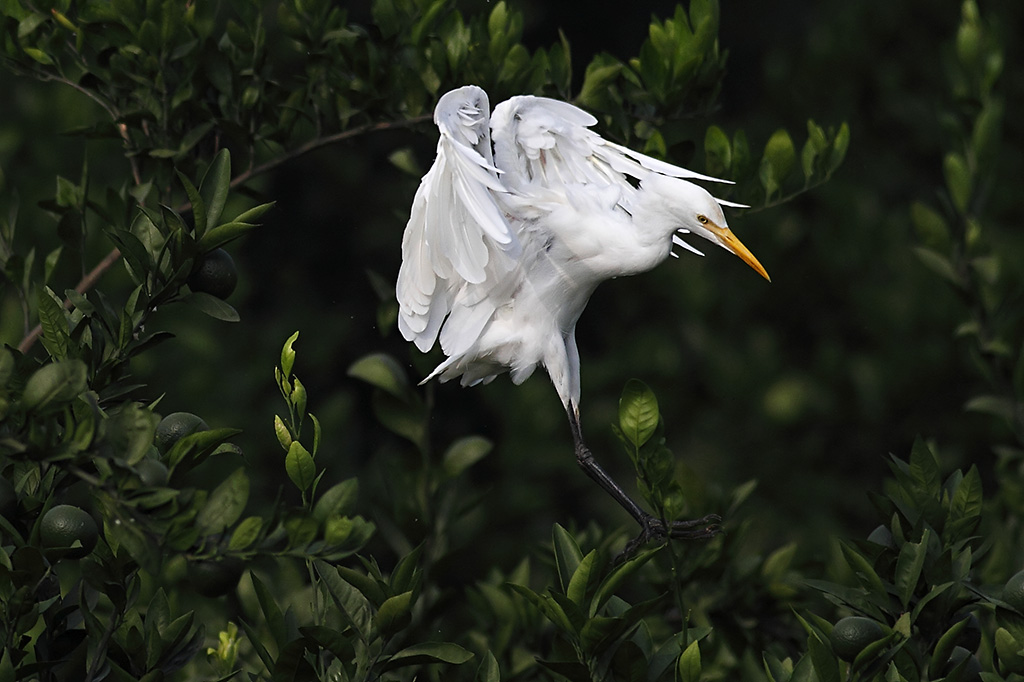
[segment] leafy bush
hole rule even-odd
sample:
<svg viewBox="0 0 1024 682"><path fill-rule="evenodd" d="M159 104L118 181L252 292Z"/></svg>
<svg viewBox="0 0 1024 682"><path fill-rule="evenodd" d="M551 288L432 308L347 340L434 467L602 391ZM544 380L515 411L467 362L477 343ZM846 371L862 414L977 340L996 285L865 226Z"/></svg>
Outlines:
<svg viewBox="0 0 1024 682"><path fill-rule="evenodd" d="M723 196L765 210L832 179L848 151L851 128L807 123L804 143L782 128L768 135L760 152L743 128L706 124L718 105L725 69L717 1L693 0L666 19L655 18L631 60L602 54L575 68L566 36L544 49L524 43L524 16L503 1L472 14L445 0L375 0L365 18L320 0L272 3L58 2L46 8L15 0L4 4L0 52L8 72L65 88L88 113L76 118L66 146L86 140L77 180L61 176L35 210L10 209L0 228L0 434L0 680L320 679L821 680L1015 680L1024 674L1024 610L1020 515L1024 507L1024 331L1015 298L1023 274L1009 247L1017 243L986 210L1012 190L994 169L1002 143L1004 54L997 15L982 17L972 1L964 2L946 67L950 83L938 196L906 201L921 261L957 292L968 317L956 330L986 387L966 407L1004 420L994 466L950 467L937 444L918 438L906 459L889 456L890 477L872 500L875 529L863 539L817 538L827 557L764 536L756 480L718 487L673 454L678 398L630 379L619 396L613 429L636 473L636 486L654 514L666 520L709 513L722 514L726 533L704 543L630 548L628 530L581 512L554 526L548 543L518 526L553 517L553 502L486 481L491 453L516 450L513 429L495 443L490 429L446 406L391 349L332 348L369 398L352 413L374 414L383 430L352 437L358 418L318 419L309 406L330 405L298 378L313 376L317 387L337 378L297 354L299 331L283 342L273 379L285 407L271 419L257 413L255 436L207 418L198 393L185 413L165 405L164 386L144 386L139 364L171 364L172 327L192 309L211 317L200 326L240 321L235 285L247 277L223 247L264 239L283 198L267 185L270 174L318 149L363 144L408 177L394 187L411 190L421 164L415 144L372 136L402 130L428 133L432 103L449 87L475 81L497 99L529 91L571 99L598 114L605 135L684 164L702 158L708 172L737 181ZM789 379L765 392L766 413L784 422L810 401L807 381ZM385 335L396 317L389 277L373 269L363 304ZM511 425L544 419L526 387L507 417ZM709 363L739 386L736 357L708 349ZM233 352L267 386L269 362ZM538 455L534 476L564 487L563 478ZM622 373L595 362L595 375L621 386ZM309 326L311 357L319 359L320 327ZM808 495L794 497L803 515L819 514ZM326 244L299 223L294 239ZM713 300L706 285L691 300L697 309ZM397 245L401 210L385 220ZM356 462L373 454L383 464L357 472ZM370 243L372 223L347 226Z"/></svg>

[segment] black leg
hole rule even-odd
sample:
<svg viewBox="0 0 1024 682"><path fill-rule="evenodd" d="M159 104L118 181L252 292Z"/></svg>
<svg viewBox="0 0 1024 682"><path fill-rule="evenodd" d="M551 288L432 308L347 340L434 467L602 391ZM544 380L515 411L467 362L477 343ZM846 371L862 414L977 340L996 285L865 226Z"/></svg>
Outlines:
<svg viewBox="0 0 1024 682"><path fill-rule="evenodd" d="M576 408L570 404L567 412L573 437L575 454L579 465L586 474L614 498L641 526L641 533L627 545L620 558L627 557L633 553L643 544L651 540L662 540L670 538L691 540L711 538L720 531L719 525L721 518L717 515L711 514L698 519L674 521L666 525L664 521L655 517L641 508L600 466L583 440L582 432Z"/></svg>

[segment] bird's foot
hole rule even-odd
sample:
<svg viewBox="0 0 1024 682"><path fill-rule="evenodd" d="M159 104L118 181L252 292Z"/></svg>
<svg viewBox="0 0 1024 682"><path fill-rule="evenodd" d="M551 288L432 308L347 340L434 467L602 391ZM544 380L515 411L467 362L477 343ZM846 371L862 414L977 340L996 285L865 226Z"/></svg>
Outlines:
<svg viewBox="0 0 1024 682"><path fill-rule="evenodd" d="M691 540L698 540L709 539L721 532L721 517L716 514L710 514L697 519L681 520L671 522L666 525L661 519L646 514L641 522L641 531L636 538L632 539L618 556L615 563L619 563L633 556L641 546L651 541L665 541L670 539Z"/></svg>

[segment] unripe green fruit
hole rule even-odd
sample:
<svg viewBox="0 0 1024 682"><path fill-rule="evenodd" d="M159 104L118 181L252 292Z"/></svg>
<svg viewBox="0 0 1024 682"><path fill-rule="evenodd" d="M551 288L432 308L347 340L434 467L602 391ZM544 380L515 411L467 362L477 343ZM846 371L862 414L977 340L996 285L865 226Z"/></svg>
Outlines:
<svg viewBox="0 0 1024 682"><path fill-rule="evenodd" d="M191 586L201 595L212 598L227 594L236 588L243 572L244 566L241 560L233 557L195 561L188 564L188 576Z"/></svg>
<svg viewBox="0 0 1024 682"><path fill-rule="evenodd" d="M44 548L51 550L61 558L74 559L83 557L92 552L98 542L99 532L97 525L90 515L79 507L64 504L52 507L42 518L40 526L40 538ZM81 543L81 547L72 547L76 541Z"/></svg>
<svg viewBox="0 0 1024 682"><path fill-rule="evenodd" d="M238 273L232 258L224 249L218 248L202 256L198 261L188 279L187 283L193 292L204 292L221 299L225 299L231 295L237 286L238 278Z"/></svg>
<svg viewBox="0 0 1024 682"><path fill-rule="evenodd" d="M833 649L840 658L846 661L853 661L860 652L871 643L885 636L885 630L881 624L869 618L858 616L850 616L842 619L835 624L831 636L831 641Z"/></svg>
<svg viewBox="0 0 1024 682"><path fill-rule="evenodd" d="M171 449L178 440L195 432L209 430L209 426L199 416L186 412L175 412L164 417L157 426L154 438L154 443L161 454L165 453Z"/></svg>

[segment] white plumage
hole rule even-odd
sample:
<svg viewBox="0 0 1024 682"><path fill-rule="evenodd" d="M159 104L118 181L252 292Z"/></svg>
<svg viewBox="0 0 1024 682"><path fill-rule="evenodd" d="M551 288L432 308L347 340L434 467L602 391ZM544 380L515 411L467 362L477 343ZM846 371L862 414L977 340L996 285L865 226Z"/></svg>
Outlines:
<svg viewBox="0 0 1024 682"><path fill-rule="evenodd" d="M444 94L436 106L434 120L440 131L436 158L416 192L402 244L403 259L396 286L401 334L425 352L438 340L447 358L423 381L436 377L443 381L459 377L464 385L488 382L506 370L516 385L527 379L539 364L546 369L569 416L579 465L642 524L641 541L654 537L707 537L716 533L718 516L666 525L643 510L599 467L584 444L579 424L580 368L575 336L576 324L596 286L606 279L648 271L669 257L674 244L700 255L681 235L694 234L731 251L767 278L764 268L729 230L721 205L737 206L720 200L689 180L722 181L660 161L605 140L590 129L598 120L571 104L542 97L516 96L498 105L490 115L487 94L477 86L466 86Z"/></svg>
<svg viewBox="0 0 1024 682"><path fill-rule="evenodd" d="M720 203L690 179L724 182L663 162L605 140L590 129L598 120L572 104L540 97L518 96L499 104L490 116L487 94L476 86L464 86L442 96L433 116L440 131L436 160L417 190L403 241L403 261L397 284L400 332L425 352L438 339L447 358L430 376L444 381L461 376L463 385L487 382L506 369L518 385L540 364L546 368L566 409L579 406L579 362L575 341L575 325L595 287L605 279L647 271L668 257L673 244L700 254L679 235L693 233L736 253L767 278L762 267L728 229Z"/></svg>

